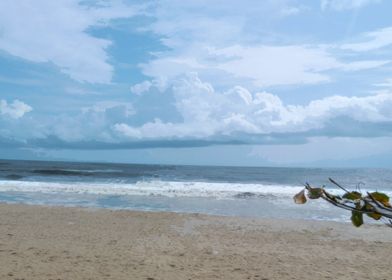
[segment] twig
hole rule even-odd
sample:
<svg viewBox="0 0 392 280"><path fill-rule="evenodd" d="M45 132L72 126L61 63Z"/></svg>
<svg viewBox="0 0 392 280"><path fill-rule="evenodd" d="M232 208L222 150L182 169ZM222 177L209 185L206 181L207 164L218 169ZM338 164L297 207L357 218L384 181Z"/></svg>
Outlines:
<svg viewBox="0 0 392 280"><path fill-rule="evenodd" d="M349 191L336 182L331 178L329 178L330 183L331 182L343 190L347 193L349 193Z"/></svg>

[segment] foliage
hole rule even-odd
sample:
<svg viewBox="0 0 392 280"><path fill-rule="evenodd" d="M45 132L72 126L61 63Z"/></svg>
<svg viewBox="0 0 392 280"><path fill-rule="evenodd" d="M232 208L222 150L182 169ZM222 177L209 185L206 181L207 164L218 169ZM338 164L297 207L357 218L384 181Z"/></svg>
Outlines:
<svg viewBox="0 0 392 280"><path fill-rule="evenodd" d="M332 204L340 208L351 211L351 220L354 226L358 227L363 224L363 216L364 214L375 220L379 220L383 219L388 226L392 227L392 208L389 196L384 193L378 192L374 192L363 194L359 190L355 191L350 191L343 187L332 179L328 178L330 182L345 192L342 196L332 194L325 190L325 186L321 187L313 187L307 183L305 184L305 188L293 197L296 204L303 204L307 202L307 199L323 199Z"/></svg>

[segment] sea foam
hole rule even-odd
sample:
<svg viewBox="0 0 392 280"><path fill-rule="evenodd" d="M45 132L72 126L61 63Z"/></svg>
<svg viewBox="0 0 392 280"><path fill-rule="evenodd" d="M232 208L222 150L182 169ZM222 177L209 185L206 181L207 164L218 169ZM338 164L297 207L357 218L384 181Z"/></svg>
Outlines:
<svg viewBox="0 0 392 280"><path fill-rule="evenodd" d="M237 183L198 182L184 182L155 180L151 181L139 181L135 183L108 183L74 182L48 182L26 181L17 181L7 180L5 181L0 181L0 191L5 192L29 192L52 193L71 193L113 195L150 195L174 197L197 197L226 198L238 198L264 196L271 195L279 197L286 197L291 196L302 189L304 187L298 186L270 185L259 184Z"/></svg>

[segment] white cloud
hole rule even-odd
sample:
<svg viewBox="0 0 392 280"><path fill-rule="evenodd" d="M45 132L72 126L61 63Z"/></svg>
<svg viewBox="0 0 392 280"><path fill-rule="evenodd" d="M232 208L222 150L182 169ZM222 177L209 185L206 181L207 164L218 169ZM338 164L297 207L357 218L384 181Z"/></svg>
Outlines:
<svg viewBox="0 0 392 280"><path fill-rule="evenodd" d="M126 117L128 117L135 114L136 111L131 103L112 101L100 101L102 102L98 102L92 106L88 107L82 108L82 113L86 114L91 113L106 113L110 111L111 110L116 110L119 112L121 112L121 116Z"/></svg>
<svg viewBox="0 0 392 280"><path fill-rule="evenodd" d="M372 59L367 56L365 60L348 52L341 52L340 45L315 43L304 44L290 44L290 36L286 36L284 40L276 34L271 33L271 25L278 20L283 21L282 14L297 14L307 9L294 1L268 1L255 5L252 1L226 5L220 1L212 3L203 1L160 1L151 14L155 20L147 29L158 35L169 50L152 54L156 57L145 63L140 65L143 74L150 77L154 80L159 79L170 81L185 73L194 71L199 73L200 77L214 84L217 88L226 88L237 85L244 85L253 89L285 85L299 85L332 82L330 70L345 71L358 71L377 68L386 64L389 60ZM353 1L352 5L359 7L364 4ZM335 5L329 2L324 5Z"/></svg>
<svg viewBox="0 0 392 280"><path fill-rule="evenodd" d="M392 45L392 27L389 27L367 33L363 34L364 39L362 42L346 44L342 44L341 48L347 50L352 50L357 52L361 52L373 50L385 47Z"/></svg>
<svg viewBox="0 0 392 280"><path fill-rule="evenodd" d="M329 78L297 63L302 64L295 56L298 54L293 52L286 63L278 57L273 58L269 56L268 50L275 51L281 54L279 46L264 46L260 41L266 37L271 37L270 24L291 15L297 15L307 8L295 1L284 0L274 1L263 1L256 4L251 0L247 0L239 2L232 2L228 5L226 1L194 1L162 0L156 5L151 13L155 20L151 25L146 28L159 36L163 44L170 48L171 51L155 53L156 57L147 63L140 65L144 74L153 78L169 81L185 73L195 71L199 73L201 77L209 76L214 85L227 84L227 80L232 80L231 86L245 81L260 85L283 85L296 83L323 81ZM255 59L260 62L261 58L255 57L249 58L246 53L237 53L233 55L218 54L222 52L237 49L244 51L248 50L248 45L256 45L259 50L257 54L263 58L269 59L260 64L251 63ZM292 62L295 69L301 71L292 75L299 77L298 81L286 74L285 70ZM249 67L243 67L237 70L226 63L249 64ZM284 72L280 79L275 73L280 71ZM289 56L285 53L285 57Z"/></svg>
<svg viewBox="0 0 392 280"><path fill-rule="evenodd" d="M358 97L333 96L314 100L304 105L285 104L278 96L267 92L253 92L241 86L237 86L225 91L216 90L212 85L201 80L195 72L177 79L167 86L173 94L175 108L182 119L167 121L157 118L139 125L134 125L139 117L131 103L109 101L99 102L89 107L83 108L80 113L72 115L60 115L49 118L45 117L40 119L38 115L33 118L24 118L16 123L9 118L20 118L25 114L33 109L29 106L17 100L10 104L3 100L0 103L0 114L8 117L2 119L1 132L2 137L23 141L31 139L45 139L50 136L54 136L65 142L92 142L124 143L132 141L186 139L193 140L243 139L256 142L258 138L275 137L279 133L290 133L304 139L307 132L314 130L322 131L320 135L334 135L335 125L339 129L343 124L335 119L352 120L352 124L358 123L358 129L364 124L377 129L375 136L387 136L391 133L385 127L392 125L392 93L387 91L373 95ZM346 127L344 136L356 135L355 127ZM373 137L372 131L367 130L369 137Z"/></svg>
<svg viewBox="0 0 392 280"><path fill-rule="evenodd" d="M312 101L306 105L285 105L278 96L265 92L250 93L247 89L237 86L225 92L218 92L208 83L201 81L197 74L193 73L178 80L172 85L176 108L183 118L183 122L173 123L165 123L158 119L138 127L131 126L125 123L118 123L113 127L116 132L128 139L148 139L202 138L242 133L251 134L263 134L293 132L304 132L314 129L322 129L329 121L339 117L346 117L359 122L371 122L375 123L392 122L392 93L384 93L361 97L332 96Z"/></svg>
<svg viewBox="0 0 392 280"><path fill-rule="evenodd" d="M150 140L171 139L176 138L201 139L204 137L211 136L210 131L201 127L198 130L198 135L190 136L195 132L194 128L187 123L163 123L161 120L157 119L152 122L148 122L140 127L133 127L128 125L124 123L118 123L113 126L114 131L118 133L125 140Z"/></svg>
<svg viewBox="0 0 392 280"><path fill-rule="evenodd" d="M248 47L234 46L219 50L216 50L216 55L227 57L227 61L218 64L217 68L238 77L249 78L253 80L258 87L262 87L274 85L279 85L315 83L321 82L329 80L328 76L319 72L336 67L337 61L323 50L309 48L305 46L270 46Z"/></svg>
<svg viewBox="0 0 392 280"><path fill-rule="evenodd" d="M301 84L310 84L328 81L330 77L323 71L334 69L340 69L346 71L354 71L378 67L389 61L359 61L344 63L335 58L325 49L312 46L274 46L242 47L238 46L217 50L215 54L227 57L227 61L217 65L217 68L238 77L252 78L257 86L262 87L276 85Z"/></svg>
<svg viewBox="0 0 392 280"><path fill-rule="evenodd" d="M186 1L176 0L159 0L150 14L156 19L148 29L163 37L162 42L171 47L182 47L187 45L190 41L209 42L213 45L219 45L219 43L236 42L243 40L257 40L260 34L256 34L261 24L268 23L278 20L288 16L299 14L303 10L307 8L297 3L301 1L283 0L270 0L260 1L256 4L253 0L235 1L228 2L223 0L212 1L204 0L190 0ZM260 30L266 32L267 30Z"/></svg>
<svg viewBox="0 0 392 280"><path fill-rule="evenodd" d="M73 116L65 115L61 115L49 120L45 127L44 136L49 136L53 135L64 141L70 142L77 141L97 141L112 142L116 140L116 137L112 136L111 129L112 124L117 122L126 121L135 114L135 109L131 103L112 101L102 101L94 104L93 106L82 108L80 113Z"/></svg>
<svg viewBox="0 0 392 280"><path fill-rule="evenodd" d="M385 65L391 62L390 60L365 60L361 61L358 61L346 63L340 63L340 67L337 67L344 71L357 71L369 69L377 68Z"/></svg>
<svg viewBox="0 0 392 280"><path fill-rule="evenodd" d="M32 111L32 107L18 100L15 100L11 103L7 103L7 101L5 100L0 100L0 113L1 115L5 115L15 119L18 119L22 117L27 113L31 111Z"/></svg>
<svg viewBox="0 0 392 280"><path fill-rule="evenodd" d="M82 5L80 0L60 0L56 1L36 0L22 0L18 1L4 0L0 2L0 49L12 55L31 61L41 63L54 63L61 71L77 81L95 83L109 83L112 77L113 67L109 64L107 50L111 43L109 40L97 38L88 33L88 29L95 26L107 25L110 20L123 17L130 17L135 14L135 9L125 6L119 1L93 1L97 5L91 6Z"/></svg>
<svg viewBox="0 0 392 280"><path fill-rule="evenodd" d="M299 14L302 10L300 7L283 7L281 12L282 16L287 16Z"/></svg>
<svg viewBox="0 0 392 280"><path fill-rule="evenodd" d="M65 114L59 113L49 117L39 112L28 118L27 117L21 118L23 115L32 110L30 106L17 100L12 103L8 103L4 100L0 100L0 138L6 138L21 142L41 140L55 141L59 144L58 139L65 142L86 142L90 141L95 142L115 142L119 138L112 133L112 127L114 123L122 122L126 122L136 113L131 103L115 101L106 101L98 102L91 106L82 108L79 112L75 111L71 114ZM12 119L18 119L17 122Z"/></svg>
<svg viewBox="0 0 392 280"><path fill-rule="evenodd" d="M327 9L331 9L339 11L355 9L358 9L368 5L378 3L382 1L380 0L321 0L321 7L323 10Z"/></svg>
<svg viewBox="0 0 392 280"><path fill-rule="evenodd" d="M141 66L144 74L159 79L172 80L185 73L195 71L203 77L211 77L210 79L215 85L226 84L229 76L232 84L241 83L252 84L258 88L263 87L282 85L313 84L330 81L330 77L325 71L329 70L356 71L380 67L390 61L386 60L363 60L348 62L343 62L334 57L325 47L298 45L277 46L261 45L246 47L238 45L222 48L200 46L184 50L180 53L163 55L148 63Z"/></svg>
<svg viewBox="0 0 392 280"><path fill-rule="evenodd" d="M153 84L149 81L143 81L143 82L133 85L130 89L132 93L139 95L147 91L149 91L152 85Z"/></svg>
<svg viewBox="0 0 392 280"><path fill-rule="evenodd" d="M388 78L386 79L385 80L385 81L380 83L374 84L375 86L388 89L392 89L392 78Z"/></svg>

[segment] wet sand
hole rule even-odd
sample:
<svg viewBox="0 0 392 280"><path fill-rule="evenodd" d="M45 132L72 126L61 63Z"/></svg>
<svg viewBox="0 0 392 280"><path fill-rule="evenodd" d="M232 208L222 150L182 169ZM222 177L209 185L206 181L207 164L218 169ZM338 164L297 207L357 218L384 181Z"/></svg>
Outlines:
<svg viewBox="0 0 392 280"><path fill-rule="evenodd" d="M360 279L392 279L392 229L382 226L367 226L357 229L348 224L328 222L275 220L209 216L193 214L159 213L72 208L0 204L0 279L95 279L165 279L169 280L184 279Z"/></svg>

